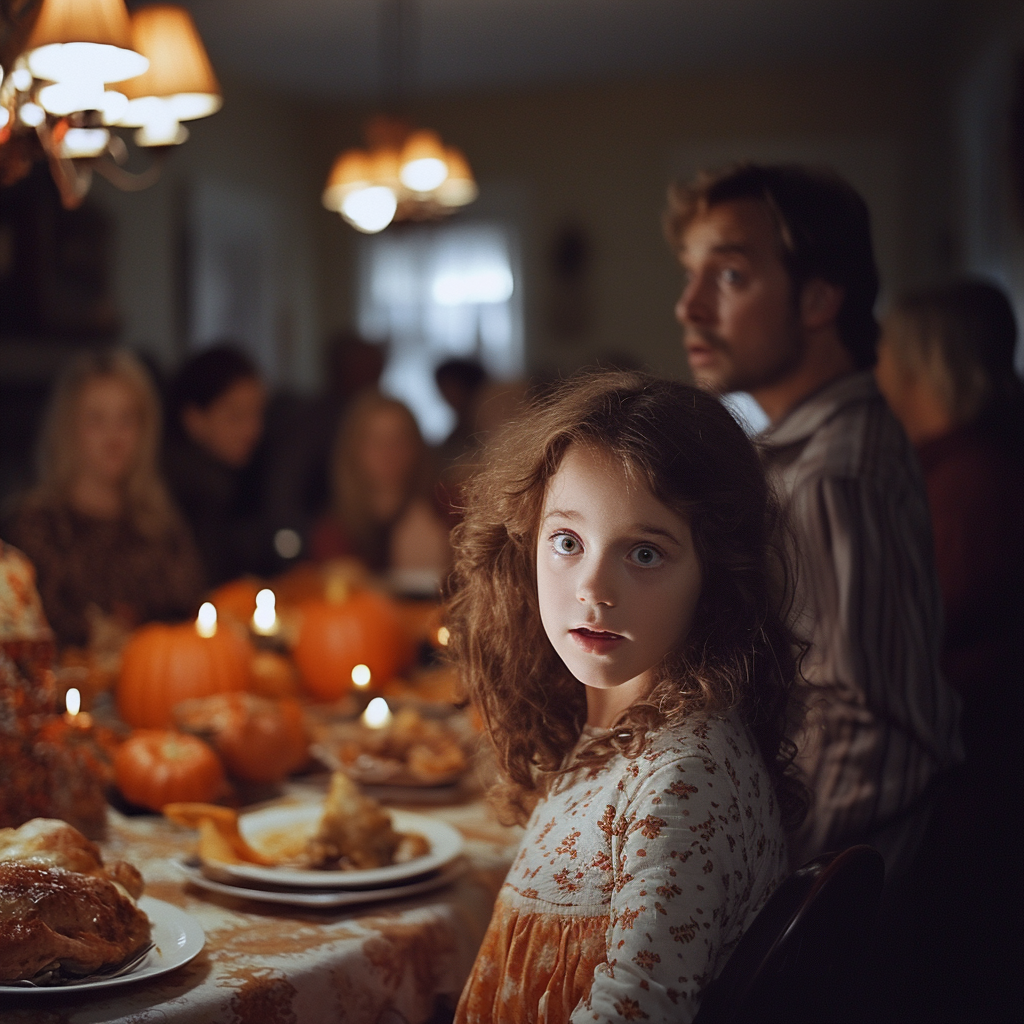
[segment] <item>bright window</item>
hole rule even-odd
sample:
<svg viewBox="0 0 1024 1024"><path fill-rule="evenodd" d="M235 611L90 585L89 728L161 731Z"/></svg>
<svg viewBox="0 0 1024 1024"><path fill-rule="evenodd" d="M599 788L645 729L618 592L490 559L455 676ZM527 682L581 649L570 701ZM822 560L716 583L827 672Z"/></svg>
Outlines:
<svg viewBox="0 0 1024 1024"><path fill-rule="evenodd" d="M477 358L493 378L508 379L523 375L522 299L516 249L510 231L501 225L476 223L411 226L360 239L358 325L363 336L389 343L389 355L382 382L383 390L409 404L430 444L444 440L454 424L454 416L435 386L434 369L451 357Z"/></svg>

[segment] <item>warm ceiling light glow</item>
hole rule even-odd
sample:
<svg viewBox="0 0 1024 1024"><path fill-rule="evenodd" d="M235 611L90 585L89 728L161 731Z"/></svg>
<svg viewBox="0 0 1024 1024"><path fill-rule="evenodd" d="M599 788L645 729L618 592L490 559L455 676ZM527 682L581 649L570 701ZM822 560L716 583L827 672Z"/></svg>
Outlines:
<svg viewBox="0 0 1024 1024"><path fill-rule="evenodd" d="M67 79L40 89L38 97L40 105L49 113L58 116L63 116L74 112L100 110L104 101L104 85L99 79Z"/></svg>
<svg viewBox="0 0 1024 1024"><path fill-rule="evenodd" d="M44 0L26 45L29 68L36 78L57 82L72 78L88 78L108 82L115 82L144 73L148 66L147 58L132 49L131 26L124 0Z"/></svg>
<svg viewBox="0 0 1024 1024"><path fill-rule="evenodd" d="M367 665L363 664L358 664L352 668L351 676L352 682L356 687L363 688L369 685L371 678L371 671Z"/></svg>
<svg viewBox="0 0 1024 1024"><path fill-rule="evenodd" d="M182 7L163 4L156 4L140 8L131 16L131 35L133 48L150 60L147 72L124 83L122 89L132 102L123 123L129 126L144 127L148 122L145 105L137 106L140 101L152 97L162 98L177 121L209 116L219 110L222 104L221 90L200 37L190 13Z"/></svg>
<svg viewBox="0 0 1024 1024"><path fill-rule="evenodd" d="M26 126L34 128L42 124L46 118L46 113L44 109L36 103L28 102L21 106L18 113L20 119Z"/></svg>
<svg viewBox="0 0 1024 1024"><path fill-rule="evenodd" d="M386 186L373 186L349 193L344 199L341 213L354 226L365 233L375 233L381 231L391 223L397 209L397 202L394 192Z"/></svg>
<svg viewBox="0 0 1024 1024"><path fill-rule="evenodd" d="M364 151L353 149L345 152L336 159L329 176L322 198L323 205L333 212L341 212L345 196L350 192L369 186L372 175L369 157Z"/></svg>
<svg viewBox="0 0 1024 1024"><path fill-rule="evenodd" d="M204 602L201 606L197 615L196 628L197 632L201 637L208 638L214 636L217 630L217 612L215 606L209 602Z"/></svg>
<svg viewBox="0 0 1024 1024"><path fill-rule="evenodd" d="M82 158L90 158L98 156L105 150L110 138L110 132L104 128L73 128L67 130L60 143L60 155L68 159Z"/></svg>
<svg viewBox="0 0 1024 1024"><path fill-rule="evenodd" d="M439 136L428 128L411 133L402 149L400 179L405 186L416 192L430 192L439 186L448 175L444 149Z"/></svg>
<svg viewBox="0 0 1024 1024"><path fill-rule="evenodd" d="M134 137L137 145L141 147L150 147L178 145L186 141L189 136L189 130L181 125L170 109L161 106L145 124L136 132ZM153 98L157 104L164 104L161 100Z"/></svg>
<svg viewBox="0 0 1024 1024"><path fill-rule="evenodd" d="M31 86L33 81L32 74L26 67L21 67L15 69L12 73L11 79L14 86L18 91L27 91Z"/></svg>
<svg viewBox="0 0 1024 1024"><path fill-rule="evenodd" d="M449 148L446 152L446 162L448 170L448 176L438 188L436 194L438 202L447 207L460 207L475 201L479 192L464 155L457 149Z"/></svg>

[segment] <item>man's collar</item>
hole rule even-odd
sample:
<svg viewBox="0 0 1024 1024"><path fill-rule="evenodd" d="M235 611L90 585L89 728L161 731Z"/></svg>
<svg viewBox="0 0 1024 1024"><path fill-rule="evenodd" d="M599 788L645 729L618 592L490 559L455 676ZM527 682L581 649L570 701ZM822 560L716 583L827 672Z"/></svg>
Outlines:
<svg viewBox="0 0 1024 1024"><path fill-rule="evenodd" d="M876 398L879 394L873 374L869 369L846 374L830 382L804 398L778 422L767 427L757 438L763 443L776 448L806 440L846 405Z"/></svg>

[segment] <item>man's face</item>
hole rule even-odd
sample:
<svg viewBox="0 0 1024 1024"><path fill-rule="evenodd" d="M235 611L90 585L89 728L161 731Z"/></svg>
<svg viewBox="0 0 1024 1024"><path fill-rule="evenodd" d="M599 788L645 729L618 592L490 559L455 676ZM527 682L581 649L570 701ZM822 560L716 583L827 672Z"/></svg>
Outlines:
<svg viewBox="0 0 1024 1024"><path fill-rule="evenodd" d="M698 214L684 231L680 255L685 277L684 290L675 308L676 317L684 328L684 345L695 381L713 392L756 391L776 385L801 365L805 350L789 274L782 260L777 231L767 208L752 199L724 202Z"/></svg>

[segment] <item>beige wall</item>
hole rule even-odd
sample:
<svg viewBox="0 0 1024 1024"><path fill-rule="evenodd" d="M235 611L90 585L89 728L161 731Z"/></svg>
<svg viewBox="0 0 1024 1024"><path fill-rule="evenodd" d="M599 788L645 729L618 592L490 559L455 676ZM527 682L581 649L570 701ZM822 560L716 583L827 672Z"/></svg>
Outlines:
<svg viewBox="0 0 1024 1024"><path fill-rule="evenodd" d="M860 65L740 76L705 76L611 86L547 89L524 94L432 99L414 104L409 113L466 151L481 184L480 216L490 205L512 221L522 241L528 356L532 369L568 370L603 353L628 351L662 373L685 372L672 312L679 280L659 223L668 180L703 164L744 156L829 162L861 188L872 207L885 285L889 291L951 269L956 211L951 208L953 148L948 87L944 78L910 67ZM96 190L120 224L116 287L126 323L125 340L143 342L170 363L182 344L174 254L192 187L204 179L260 190L273 197L281 213L282 323L289 324L290 364L283 378L301 386L315 385L319 346L327 333L353 321L355 235L350 228L319 206L319 193L335 152L358 143L368 107L273 101L250 88L228 84L224 111L193 126L193 138L172 157L165 180L149 192L123 196L107 186ZM584 225L593 242L592 329L586 337L569 343L552 335L546 313L551 283L547 254L554 234L569 219Z"/></svg>

